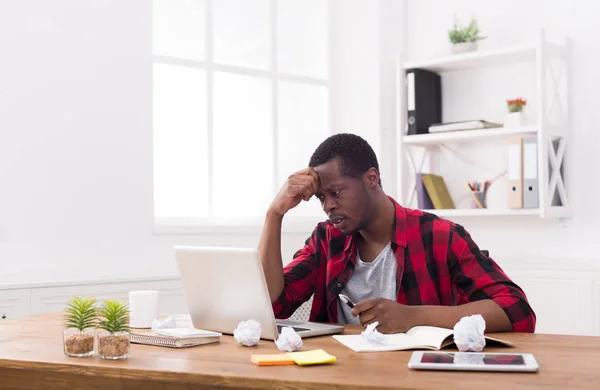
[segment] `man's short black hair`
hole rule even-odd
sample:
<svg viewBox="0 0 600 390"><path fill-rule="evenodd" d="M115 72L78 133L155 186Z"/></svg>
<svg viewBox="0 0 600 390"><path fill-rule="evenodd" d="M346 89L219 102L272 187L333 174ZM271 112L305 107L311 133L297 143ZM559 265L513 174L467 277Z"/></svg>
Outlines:
<svg viewBox="0 0 600 390"><path fill-rule="evenodd" d="M339 133L329 137L320 144L314 152L310 159L309 166L310 168L326 163L335 158L339 158L340 162L340 169L342 174L347 177L358 178L370 169L375 168L379 174L379 167L376 154L366 140L357 135L348 133ZM381 178L379 183L381 186Z"/></svg>

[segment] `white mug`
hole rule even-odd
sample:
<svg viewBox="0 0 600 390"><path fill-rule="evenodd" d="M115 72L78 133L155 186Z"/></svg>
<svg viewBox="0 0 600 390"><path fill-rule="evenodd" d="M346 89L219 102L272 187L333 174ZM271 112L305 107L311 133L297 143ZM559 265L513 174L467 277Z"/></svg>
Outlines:
<svg viewBox="0 0 600 390"><path fill-rule="evenodd" d="M153 320L158 318L159 310L159 291L153 290L139 290L129 292L130 325L133 328L150 328Z"/></svg>

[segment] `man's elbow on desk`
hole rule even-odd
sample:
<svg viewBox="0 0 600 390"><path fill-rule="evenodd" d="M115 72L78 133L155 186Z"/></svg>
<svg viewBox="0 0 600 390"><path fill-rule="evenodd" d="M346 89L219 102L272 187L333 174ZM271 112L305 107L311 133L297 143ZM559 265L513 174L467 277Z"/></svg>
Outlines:
<svg viewBox="0 0 600 390"><path fill-rule="evenodd" d="M526 298L518 295L519 294L500 294L491 298L504 313L509 320L511 325L510 331L516 332L533 333L535 332L536 324L536 315Z"/></svg>

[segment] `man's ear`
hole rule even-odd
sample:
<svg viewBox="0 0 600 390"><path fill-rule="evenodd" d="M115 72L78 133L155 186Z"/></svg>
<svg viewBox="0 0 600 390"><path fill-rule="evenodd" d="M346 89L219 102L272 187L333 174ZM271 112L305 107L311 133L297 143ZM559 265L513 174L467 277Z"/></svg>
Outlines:
<svg viewBox="0 0 600 390"><path fill-rule="evenodd" d="M364 174L365 184L366 184L368 188L374 188L378 186L379 184L379 173L375 168L371 168Z"/></svg>

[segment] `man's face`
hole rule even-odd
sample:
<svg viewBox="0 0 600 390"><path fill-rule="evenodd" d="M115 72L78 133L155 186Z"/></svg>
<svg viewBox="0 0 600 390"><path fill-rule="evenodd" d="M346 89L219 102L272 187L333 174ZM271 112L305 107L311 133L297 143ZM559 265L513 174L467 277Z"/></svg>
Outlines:
<svg viewBox="0 0 600 390"><path fill-rule="evenodd" d="M355 233L366 227L373 215L375 208L375 202L370 194L363 178L352 178L343 176L340 170L339 164L337 160L332 160L324 164L314 167L314 170L318 173L320 180L319 190L316 195L321 202L322 207L324 211L328 216L329 220L334 226L345 234L350 235Z"/></svg>

